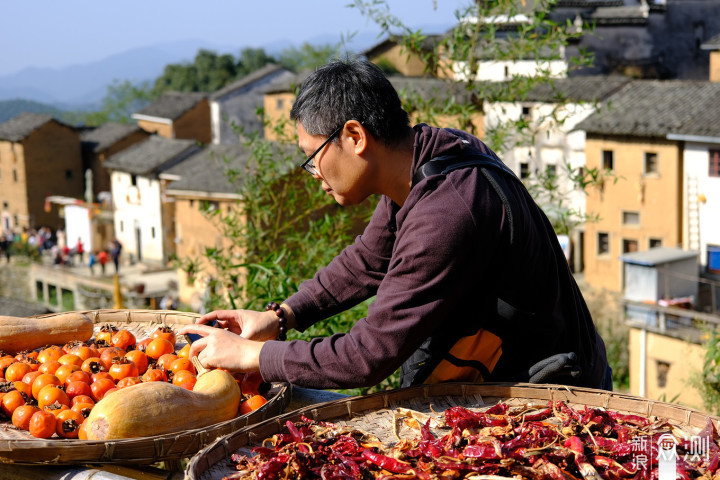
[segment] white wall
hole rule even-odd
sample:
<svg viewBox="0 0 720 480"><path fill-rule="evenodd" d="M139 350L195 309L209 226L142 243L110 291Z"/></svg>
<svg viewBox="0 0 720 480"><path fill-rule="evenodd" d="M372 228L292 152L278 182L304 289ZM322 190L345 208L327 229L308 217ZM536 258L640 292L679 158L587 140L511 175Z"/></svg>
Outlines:
<svg viewBox="0 0 720 480"><path fill-rule="evenodd" d="M555 114L558 121L553 118L554 105L545 103L532 102L516 103L499 103L489 104L485 120L486 130L508 121L514 121L521 118L523 106L530 107L531 123L536 132L533 144L526 146L519 146L501 154L503 161L519 175L521 162L528 163L531 171L543 171L547 166L555 165L558 181L566 206L581 214L585 214L586 195L581 189L577 189L568 175L566 164L574 171L585 166L585 133L580 131L571 131L577 124L589 116L594 110L593 104L568 104L558 108Z"/></svg>
<svg viewBox="0 0 720 480"><path fill-rule="evenodd" d="M688 184L690 179L697 178L697 194L704 196L706 200L697 204L699 212L699 222L700 226L699 233L700 240L698 248L699 252L699 261L701 265L706 266L707 260L707 244L720 245L720 221L718 221L720 209L720 177L709 177L709 150L720 150L720 144L707 144L688 142L683 153L684 157L684 173L683 177L684 191L688 193ZM689 210L692 206L692 201L687 194L683 200L683 210L684 218L689 218ZM683 224L683 238L688 240L688 221ZM684 245L684 248L689 249L695 247L691 245Z"/></svg>
<svg viewBox="0 0 720 480"><path fill-rule="evenodd" d="M567 63L563 60L542 61L538 62L534 60L520 60L518 61L481 61L476 76L476 81L504 81L515 76L538 76L542 71L547 71L551 77L558 78L567 76ZM453 72L455 80L460 81L468 81L468 75L465 71L467 67L467 62L456 62L453 66Z"/></svg>
<svg viewBox="0 0 720 480"><path fill-rule="evenodd" d="M130 174L116 171L111 174L113 201L115 207L114 222L116 236L123 245L123 255L131 255L136 259L140 258L145 261L157 261L162 262L164 258L161 207L160 184L158 180L140 176L136 176L136 186L132 185ZM138 250L138 236L136 232L139 228L140 235L140 256Z"/></svg>
<svg viewBox="0 0 720 480"><path fill-rule="evenodd" d="M88 253L93 247L92 231L89 210L87 207L75 205L65 205L64 210L65 222L66 242L70 249L76 248L78 239L81 239L83 245L85 262L88 262Z"/></svg>

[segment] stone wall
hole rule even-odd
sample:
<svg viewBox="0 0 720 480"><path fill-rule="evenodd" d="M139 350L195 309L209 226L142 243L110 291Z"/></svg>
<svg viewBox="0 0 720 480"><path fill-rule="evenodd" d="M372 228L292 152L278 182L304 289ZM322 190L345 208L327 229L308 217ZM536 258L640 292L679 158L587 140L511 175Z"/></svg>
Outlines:
<svg viewBox="0 0 720 480"><path fill-rule="evenodd" d="M27 302L36 303L32 295L33 289L31 289L29 282L29 268L24 259L13 258L10 264L5 263L5 259L3 257L0 261L0 297L5 297Z"/></svg>

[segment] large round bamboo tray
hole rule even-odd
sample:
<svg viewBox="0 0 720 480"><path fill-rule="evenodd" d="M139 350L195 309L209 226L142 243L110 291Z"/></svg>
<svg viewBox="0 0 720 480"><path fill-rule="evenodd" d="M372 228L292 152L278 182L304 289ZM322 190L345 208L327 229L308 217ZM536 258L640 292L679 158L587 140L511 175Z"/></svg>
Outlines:
<svg viewBox="0 0 720 480"><path fill-rule="evenodd" d="M477 407L482 409L503 401L513 405L529 404L546 405L548 401L565 401L577 407L590 406L647 416L654 416L666 418L692 434L704 427L709 417L718 427L720 419L685 407L602 390L551 385L499 383L471 384L451 383L412 387L318 404L296 410L242 429L221 438L199 452L192 458L185 472L185 480L219 480L235 471L229 457L234 453L251 455L251 448L284 429L287 420L298 421L302 414L314 420L322 420L356 428L374 434L383 441L393 443L397 441L396 432L402 437L403 431L402 422L395 422L394 411L401 407L433 415L453 406Z"/></svg>
<svg viewBox="0 0 720 480"><path fill-rule="evenodd" d="M269 401L257 410L205 428L149 437L108 441L64 440L56 437L46 440L34 438L27 432L17 429L9 422L0 423L0 463L65 465L83 463L105 463L146 464L189 457L216 439L239 429L282 413L290 400L290 389L288 384L273 384L267 396ZM139 339L147 337L160 325L164 324L177 329L182 325L194 323L200 315L188 312L153 310L106 309L102 310L80 311L94 320L96 333L103 324L110 324L130 330ZM45 314L32 317L39 321L59 314ZM186 342L179 336L175 349L181 348Z"/></svg>

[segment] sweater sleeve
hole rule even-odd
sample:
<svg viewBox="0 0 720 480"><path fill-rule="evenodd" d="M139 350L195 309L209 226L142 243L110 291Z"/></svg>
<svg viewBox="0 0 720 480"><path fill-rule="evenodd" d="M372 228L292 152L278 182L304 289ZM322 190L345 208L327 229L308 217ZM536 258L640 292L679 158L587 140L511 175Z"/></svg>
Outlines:
<svg viewBox="0 0 720 480"><path fill-rule="evenodd" d="M449 315L461 299L469 275L480 274L471 270L478 267L476 254L478 238L477 227L469 210L450 182L445 182L439 189L427 191L405 215L398 213L399 229L386 275L373 279L379 282L375 302L369 307L368 316L357 322L349 332L309 341L267 342L261 350L260 365L262 376L267 381L287 381L293 384L313 388L350 388L376 384L396 370L440 324L452 329L452 324L464 319ZM423 195L414 191L411 195Z"/></svg>
<svg viewBox="0 0 720 480"><path fill-rule="evenodd" d="M346 310L376 294L377 289L385 275L392 251L395 233L387 229L391 216L392 202L386 197L382 197L362 235L358 236L353 244L347 247L325 267L319 270L313 278L302 283L297 293L288 298L285 303L291 307L296 318L298 330L303 331L316 322Z"/></svg>

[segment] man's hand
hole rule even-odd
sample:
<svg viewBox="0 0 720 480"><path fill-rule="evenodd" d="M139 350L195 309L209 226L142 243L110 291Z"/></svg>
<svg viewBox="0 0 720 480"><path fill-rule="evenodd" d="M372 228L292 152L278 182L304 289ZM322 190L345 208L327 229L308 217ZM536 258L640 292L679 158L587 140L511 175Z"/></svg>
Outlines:
<svg viewBox="0 0 720 480"><path fill-rule="evenodd" d="M248 310L218 310L209 313L197 320L197 324L202 325L216 320L218 326L243 337L250 340L263 341L276 339L279 326L275 312L260 312Z"/></svg>
<svg viewBox="0 0 720 480"><path fill-rule="evenodd" d="M190 348L189 357L197 356L203 366L207 368L223 368L235 372L245 372L259 370L259 355L263 342L249 340L240 335L227 330L197 324L183 326L177 331L180 336L191 332L203 336L191 344Z"/></svg>

